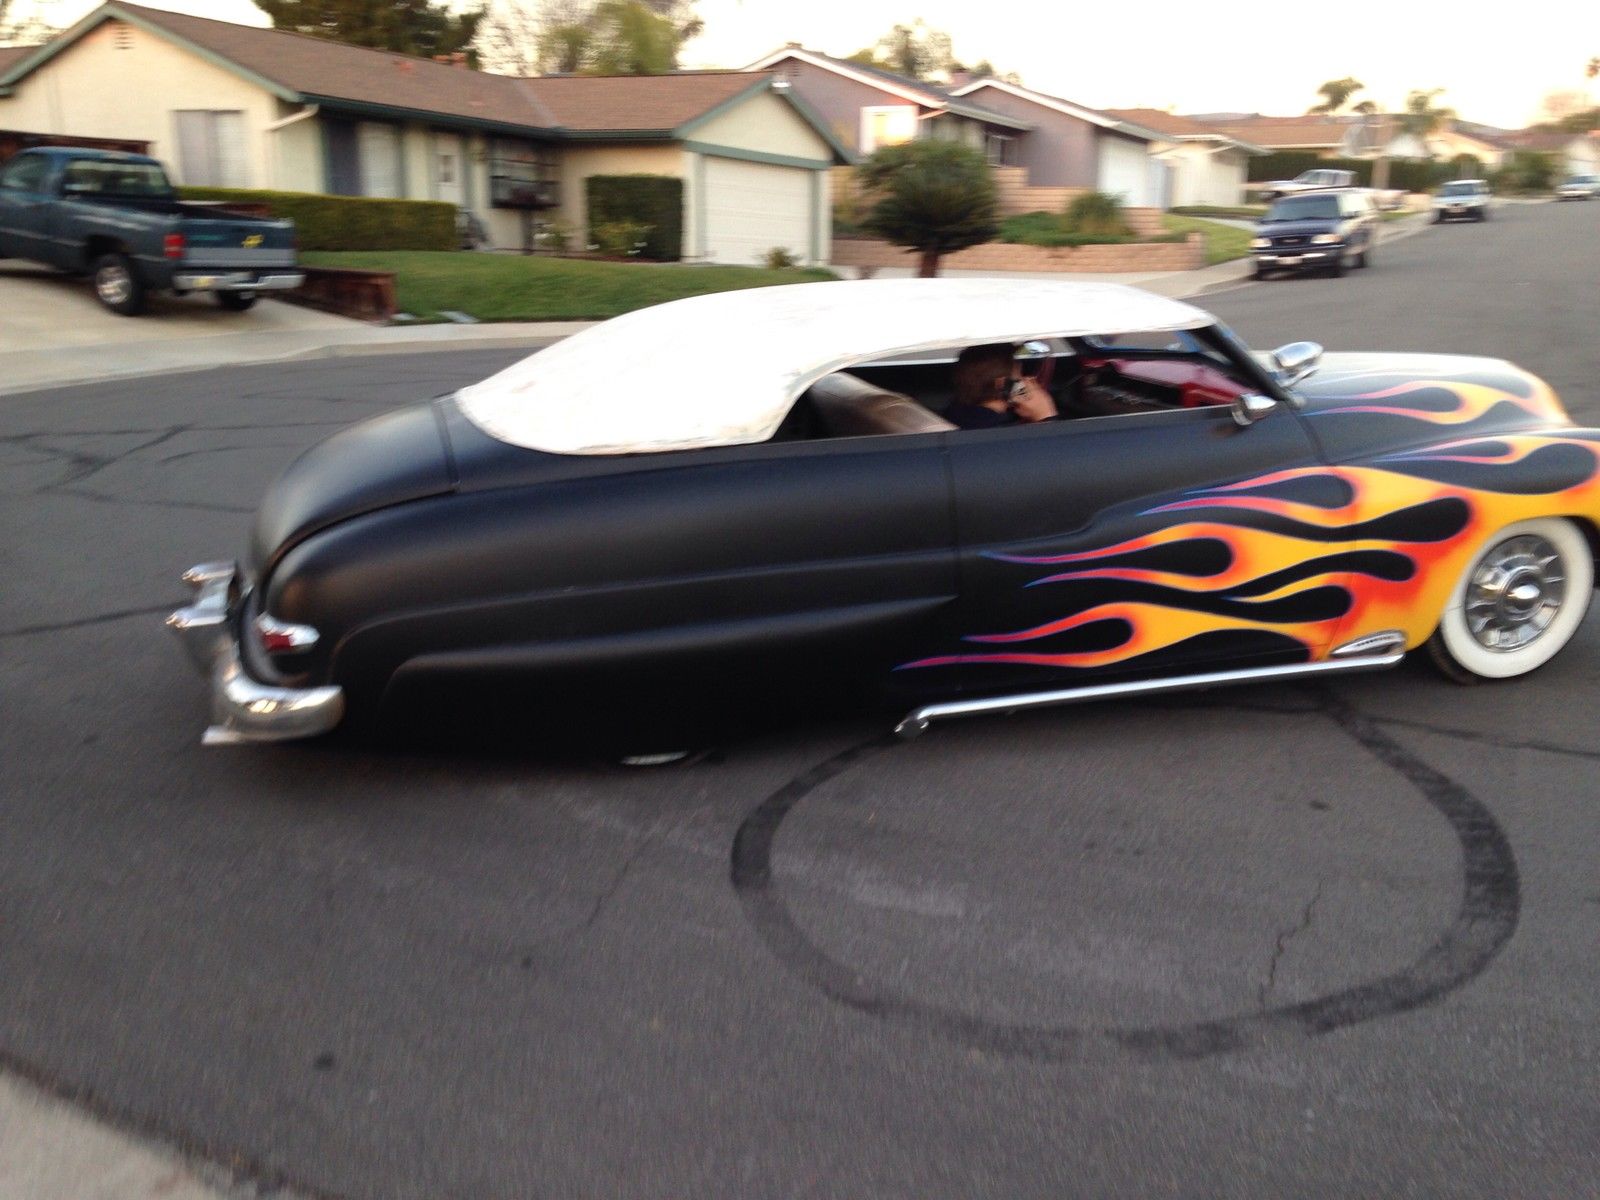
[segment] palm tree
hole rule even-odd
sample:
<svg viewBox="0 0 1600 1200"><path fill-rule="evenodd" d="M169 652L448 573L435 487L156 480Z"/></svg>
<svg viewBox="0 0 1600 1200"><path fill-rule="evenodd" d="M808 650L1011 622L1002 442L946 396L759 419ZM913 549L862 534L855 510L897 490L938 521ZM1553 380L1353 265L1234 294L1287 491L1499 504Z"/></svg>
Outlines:
<svg viewBox="0 0 1600 1200"><path fill-rule="evenodd" d="M1433 101L1446 90L1444 88L1412 90L1408 95L1401 123L1406 132L1424 139L1430 134L1446 127L1456 116L1454 110L1445 106L1436 106Z"/></svg>
<svg viewBox="0 0 1600 1200"><path fill-rule="evenodd" d="M1365 85L1354 78L1348 76L1342 79L1326 81L1318 87L1317 92L1324 100L1308 109L1308 113L1330 115L1338 112L1348 101L1352 95L1363 90ZM1370 106L1371 102L1367 100L1364 104Z"/></svg>

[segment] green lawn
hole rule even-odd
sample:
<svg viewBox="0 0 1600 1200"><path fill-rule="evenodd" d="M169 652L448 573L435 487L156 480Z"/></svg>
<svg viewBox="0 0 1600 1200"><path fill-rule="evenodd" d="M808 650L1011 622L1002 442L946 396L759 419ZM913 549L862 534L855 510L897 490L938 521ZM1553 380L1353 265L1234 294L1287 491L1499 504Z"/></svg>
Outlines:
<svg viewBox="0 0 1600 1200"><path fill-rule="evenodd" d="M377 251L369 252L306 252L300 257L308 265L394 271L399 309L423 320L435 320L443 310L463 312L483 321L570 320L606 318L661 302L711 292L837 278L825 269L770 270L756 267L596 262L502 254L432 251Z"/></svg>
<svg viewBox="0 0 1600 1200"><path fill-rule="evenodd" d="M1163 213L1163 222L1169 233L1178 234L1200 231L1205 241L1205 258L1208 265L1249 256L1252 231L1196 217Z"/></svg>

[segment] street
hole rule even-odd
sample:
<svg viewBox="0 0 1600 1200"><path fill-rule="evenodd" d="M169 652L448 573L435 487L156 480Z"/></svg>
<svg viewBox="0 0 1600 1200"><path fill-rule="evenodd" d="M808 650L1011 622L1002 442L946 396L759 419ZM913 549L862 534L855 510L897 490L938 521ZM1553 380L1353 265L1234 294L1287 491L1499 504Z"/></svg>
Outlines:
<svg viewBox="0 0 1600 1200"><path fill-rule="evenodd" d="M1459 688L1416 660L1386 674L947 723L912 743L889 740L885 724L825 720L724 747L691 766L638 771L551 754L531 727L524 745L376 749L344 744L203 749L204 689L160 619L183 600L180 570L242 549L257 496L297 452L347 423L478 380L520 355L480 351L279 364L13 395L0 410L0 1063L115 1122L272 1187L361 1200L528 1197L1037 1197L1600 1196L1600 876L1596 876L1600 614L1549 667L1522 682ZM1600 423L1600 205L1507 205L1488 223L1427 227L1341 279L1276 279L1197 298L1256 349L1309 337L1331 350L1409 350L1505 356L1549 380L1578 419Z"/></svg>

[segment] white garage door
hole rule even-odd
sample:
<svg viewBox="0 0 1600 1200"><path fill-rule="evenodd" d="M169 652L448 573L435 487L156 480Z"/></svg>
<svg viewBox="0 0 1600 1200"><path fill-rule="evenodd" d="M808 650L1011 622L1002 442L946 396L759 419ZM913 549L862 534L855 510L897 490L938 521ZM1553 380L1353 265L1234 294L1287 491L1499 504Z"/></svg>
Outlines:
<svg viewBox="0 0 1600 1200"><path fill-rule="evenodd" d="M774 247L783 247L804 262L811 258L812 170L746 162L707 156L705 160L705 248L708 261L755 266Z"/></svg>
<svg viewBox="0 0 1600 1200"><path fill-rule="evenodd" d="M1100 172L1099 191L1122 196L1123 204L1131 206L1151 206L1154 202L1150 188L1150 170L1146 144L1106 135L1099 139Z"/></svg>

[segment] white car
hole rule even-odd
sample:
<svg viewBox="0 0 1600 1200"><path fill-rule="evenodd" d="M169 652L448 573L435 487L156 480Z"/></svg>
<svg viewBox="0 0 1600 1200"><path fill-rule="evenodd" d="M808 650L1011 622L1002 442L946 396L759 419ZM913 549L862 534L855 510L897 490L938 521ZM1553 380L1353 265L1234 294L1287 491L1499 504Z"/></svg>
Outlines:
<svg viewBox="0 0 1600 1200"><path fill-rule="evenodd" d="M1491 214L1490 202L1491 196L1487 182L1480 179L1454 180L1443 184L1433 200L1433 218L1436 223L1455 218L1486 220Z"/></svg>
<svg viewBox="0 0 1600 1200"><path fill-rule="evenodd" d="M1600 176L1592 174L1570 176L1556 188L1557 199L1591 199L1600 194Z"/></svg>

